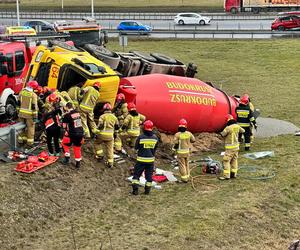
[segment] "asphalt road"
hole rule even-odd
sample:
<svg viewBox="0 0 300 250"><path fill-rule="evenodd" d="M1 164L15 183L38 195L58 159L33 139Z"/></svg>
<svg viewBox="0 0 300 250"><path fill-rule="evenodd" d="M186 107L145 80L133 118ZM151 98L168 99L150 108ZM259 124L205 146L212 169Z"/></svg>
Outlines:
<svg viewBox="0 0 300 250"><path fill-rule="evenodd" d="M217 30L215 29L224 30L240 30L238 29L247 30L270 30L272 20L232 20L216 21L212 20L210 25L201 26L199 25L175 25L172 21L166 20L159 20L143 21L141 20L142 23L150 26L154 29L158 29L173 30L180 29L193 30L197 29L201 30L210 29ZM98 22L100 23L104 29L115 29L120 21L121 20L102 20ZM0 19L0 24L5 25L16 25L16 20L10 19ZM23 23L27 20L21 20Z"/></svg>

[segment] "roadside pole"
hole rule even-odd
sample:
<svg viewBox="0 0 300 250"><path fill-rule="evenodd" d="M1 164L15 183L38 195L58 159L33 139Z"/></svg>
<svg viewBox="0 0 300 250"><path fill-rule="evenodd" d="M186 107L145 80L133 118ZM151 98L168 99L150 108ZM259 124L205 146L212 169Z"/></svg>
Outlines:
<svg viewBox="0 0 300 250"><path fill-rule="evenodd" d="M91 15L93 19L94 17L94 0L91 0Z"/></svg>
<svg viewBox="0 0 300 250"><path fill-rule="evenodd" d="M16 7L17 11L16 9L17 13L17 25L20 26L20 20L19 5L19 0L16 0Z"/></svg>

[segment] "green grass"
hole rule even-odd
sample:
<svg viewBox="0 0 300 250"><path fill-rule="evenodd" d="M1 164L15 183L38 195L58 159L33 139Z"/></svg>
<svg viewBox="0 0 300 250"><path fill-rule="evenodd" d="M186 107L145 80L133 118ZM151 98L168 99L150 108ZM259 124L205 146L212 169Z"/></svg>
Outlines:
<svg viewBox="0 0 300 250"><path fill-rule="evenodd" d="M198 191L194 191L190 185L164 184L162 191L154 191L150 197L131 197L127 193L130 189L125 186L118 195L110 197L96 209L83 212L60 223L53 231L47 235L44 242L39 241L41 248L59 249L58 248L72 249L74 244L70 234L70 222L74 223L74 231L77 247L83 249L109 249L112 244L113 249L232 249L265 249L286 249L291 241L299 238L300 196L299 154L300 150L299 137L289 135L265 139L257 139L253 147L253 151L274 150L276 157L253 161L240 156L240 164L255 165L277 172L276 178L266 181L251 181L244 178L245 172L236 181L220 182L216 180L204 180L196 185ZM130 41L127 50L155 51L171 55L185 62L193 61L199 65L199 79L213 81L231 94L249 93L255 105L262 110L262 116L269 116L290 121L300 126L299 105L299 54L300 45L298 40L231 41ZM214 158L221 160L219 153L222 149L208 154ZM115 41L108 46L115 50L122 50ZM216 189L207 187L205 183L216 185Z"/></svg>
<svg viewBox="0 0 300 250"><path fill-rule="evenodd" d="M125 9L130 12L130 8L136 8L141 10L156 11L157 8L166 11L170 11L170 9L180 11L180 7L189 7L190 10L193 10L193 6L197 8L197 11L201 11L202 7L204 10L213 9L223 10L223 0L167 0L163 1L155 0L129 0L125 1L119 0L104 0L102 1L98 0L94 0L94 6L97 8L102 9L119 8L120 10ZM31 1L27 0L22 0L19 8L29 10L31 6L31 8L38 9L38 8L46 10L49 6L52 9L57 9L61 8L61 0L35 0ZM84 2L77 0L72 1L70 0L64 0L64 6L66 10L76 10L81 11L90 9L91 1ZM8 4L10 5L5 4L4 6L7 8L11 8L15 5Z"/></svg>

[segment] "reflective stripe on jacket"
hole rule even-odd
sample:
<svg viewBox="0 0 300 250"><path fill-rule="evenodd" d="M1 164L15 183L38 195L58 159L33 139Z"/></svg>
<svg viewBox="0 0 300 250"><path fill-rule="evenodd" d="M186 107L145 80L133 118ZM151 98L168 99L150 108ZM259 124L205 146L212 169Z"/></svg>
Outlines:
<svg viewBox="0 0 300 250"><path fill-rule="evenodd" d="M183 132L178 132L175 134L174 143L176 145L178 145L177 151L176 149L177 154L182 155L187 155L190 153L191 143L195 142L195 138L191 132L187 131Z"/></svg>
<svg viewBox="0 0 300 250"><path fill-rule="evenodd" d="M221 132L221 134L224 138L225 136L225 149L230 150L239 150L239 140L238 142L239 133L244 133L245 131L240 125L236 124L233 124L228 126Z"/></svg>
<svg viewBox="0 0 300 250"><path fill-rule="evenodd" d="M84 91L83 99L82 100L80 104L80 108L84 110L89 112L93 110L98 101L100 97L100 93L95 88L91 86L88 86L83 89Z"/></svg>
<svg viewBox="0 0 300 250"><path fill-rule="evenodd" d="M155 159L155 152L157 147L158 139L156 135L152 133L147 133L149 134L143 134L139 136L138 137L136 141L135 148L137 151L138 149L137 156L137 160L138 162L147 163L153 163Z"/></svg>
<svg viewBox="0 0 300 250"><path fill-rule="evenodd" d="M145 116L138 114L137 116L133 116L130 114L128 114L124 121L124 122L123 126L127 127L127 131L128 135L136 137L140 135L140 126L145 120Z"/></svg>
<svg viewBox="0 0 300 250"><path fill-rule="evenodd" d="M37 101L38 97L37 96L33 91L30 91L26 88L22 90L19 95L20 101L19 117L22 118L30 118L37 117L38 111L38 105Z"/></svg>
<svg viewBox="0 0 300 250"><path fill-rule="evenodd" d="M100 116L98 124L99 132L98 134L104 137L104 139L108 139L112 140L114 137L115 126L118 125L118 120L115 115L110 112L112 111L105 111L105 113Z"/></svg>

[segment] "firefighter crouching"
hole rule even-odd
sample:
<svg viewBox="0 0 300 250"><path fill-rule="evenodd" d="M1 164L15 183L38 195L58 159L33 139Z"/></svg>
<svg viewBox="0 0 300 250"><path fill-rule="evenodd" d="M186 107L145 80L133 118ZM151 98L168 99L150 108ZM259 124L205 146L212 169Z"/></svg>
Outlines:
<svg viewBox="0 0 300 250"><path fill-rule="evenodd" d="M152 177L154 168L155 154L157 148L158 140L157 136L153 132L153 125L152 121L148 120L144 122L143 134L138 137L136 141L135 148L137 151L137 161L134 170L133 178L132 183L132 195L138 195L139 183L139 178L145 170L145 177L146 181L145 188L145 193L147 196L150 192L152 185Z"/></svg>
<svg viewBox="0 0 300 250"><path fill-rule="evenodd" d="M125 101L125 96L123 93L119 93L121 94L118 94L116 99L116 103L113 109L113 112L118 119L119 123L119 126L122 127L125 118L128 114L128 111L127 104ZM120 134L119 132L116 138L114 144L116 152L117 151L121 151L122 149L122 141L119 135Z"/></svg>
<svg viewBox="0 0 300 250"><path fill-rule="evenodd" d="M19 143L23 143L27 142L28 145L32 145L34 143L35 127L35 121L37 120L38 116L38 98L36 94L35 95L34 90L38 88L39 84L35 81L31 81L29 82L28 82L26 87L20 92L19 97L19 107L20 105L18 117L19 116L20 121L25 123L27 127L26 129L27 131L27 136L24 134L20 134L18 137L18 141Z"/></svg>
<svg viewBox="0 0 300 250"><path fill-rule="evenodd" d="M48 112L45 113L43 117L43 121L45 126L46 132L47 141L47 145L50 157L52 155L59 156L60 154L60 148L59 141L61 128L60 119L62 113L60 105L59 98L55 93L53 93L49 96L49 100L51 104L52 102L52 110ZM52 142L53 140L54 144L55 151L54 153Z"/></svg>
<svg viewBox="0 0 300 250"><path fill-rule="evenodd" d="M249 106L249 97L248 95L244 95L240 100L240 104L239 105L236 109L237 120L237 124L241 126L245 131L244 135L245 149L246 151L250 150L251 142L250 144L251 128L252 124L256 129L257 127L255 119L251 110ZM241 142L242 138L242 135L240 135L239 139Z"/></svg>
<svg viewBox="0 0 300 250"><path fill-rule="evenodd" d="M84 133L86 138L90 138L91 136L90 129L93 134L97 131L97 127L95 122L94 119L94 109L100 97L100 93L99 92L100 88L100 84L99 82L95 82L92 86L88 86L84 88L83 87L82 93L83 95L82 100L79 106L80 106L80 113L82 121L82 125L84 130Z"/></svg>
<svg viewBox="0 0 300 250"><path fill-rule="evenodd" d="M117 131L119 128L118 120L114 114L112 114L111 110L112 108L110 104L106 103L103 108L104 110L104 114L102 114L99 118L97 134L97 137L95 143L96 154L96 158L100 159L104 156L107 158L106 163L107 167L111 168L113 166L114 160L114 140L115 130Z"/></svg>
<svg viewBox="0 0 300 250"><path fill-rule="evenodd" d="M78 108L79 110L79 105L82 98L81 91L82 86L83 88L84 82L82 82L76 85L71 87L67 92L68 92L69 96L72 100L73 104L77 110Z"/></svg>
<svg viewBox="0 0 300 250"><path fill-rule="evenodd" d="M62 119L64 130L65 128L65 133L62 142L62 146L64 150L65 157L62 163L66 165L69 164L70 160L70 147L73 146L74 156L76 164L75 167L78 168L80 167L81 157L81 147L83 143L84 132L79 112L73 109L73 104L69 102L64 108L66 112Z"/></svg>
<svg viewBox="0 0 300 250"><path fill-rule="evenodd" d="M195 142L195 138L191 132L187 131L187 122L185 119L181 119L179 122L178 132L175 134L174 143L174 148L176 151L177 158L179 165L179 170L182 182L188 182L188 181L190 177L189 158L190 154L190 147L191 143Z"/></svg>
<svg viewBox="0 0 300 250"><path fill-rule="evenodd" d="M232 115L229 114L226 118L227 118L227 124L225 128L221 133L221 134L225 139L225 153L223 157L223 165L224 169L223 176L218 178L222 180L227 180L231 178L235 178L237 174L238 170L238 163L239 141L239 134L241 134L245 132L245 131L242 127L237 124Z"/></svg>
<svg viewBox="0 0 300 250"><path fill-rule="evenodd" d="M142 125L145 120L145 116L137 112L136 107L134 103L129 103L128 105L128 109L129 113L126 117L123 123L122 130L123 131L125 132L124 136L129 144L130 147L134 147L137 138L140 134L140 125Z"/></svg>

